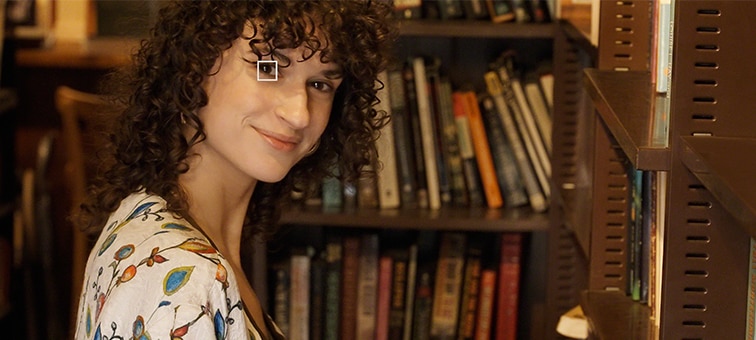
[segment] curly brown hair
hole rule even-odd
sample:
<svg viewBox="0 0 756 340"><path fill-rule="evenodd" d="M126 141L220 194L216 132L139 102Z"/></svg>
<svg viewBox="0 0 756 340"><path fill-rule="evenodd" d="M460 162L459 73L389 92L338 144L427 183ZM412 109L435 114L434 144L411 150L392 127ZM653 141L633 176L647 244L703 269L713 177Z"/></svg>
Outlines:
<svg viewBox="0 0 756 340"><path fill-rule="evenodd" d="M126 196L141 189L164 198L170 211L180 216L187 216L188 205L185 193L178 183L178 176L188 171L187 152L193 143L201 143L205 136L202 123L195 113L209 102L203 85L217 59L238 38L249 39L252 50L261 43L267 44L266 53L274 53L276 49L304 47L325 61L331 61L341 66L344 79L337 91L329 121L315 153L303 159L278 183L257 183L248 208L244 229L246 237L256 234L269 235L278 220L282 206L290 200L290 192L311 187L336 170L343 181L354 182L375 159L375 138L388 119L385 113L372 108L378 101L376 93L382 86L376 77L387 65L396 31L391 19L392 9L390 3L378 1L283 1L279 0L197 1L179 1L170 3L160 10L156 24L133 57L133 64L108 78L105 92L113 94L114 104L121 108L111 133L109 150L101 162L103 171L94 179L76 221L85 230L98 232ZM252 21L261 33L254 38L242 36L244 29ZM196 128L197 133L188 141L182 133L182 121Z"/></svg>

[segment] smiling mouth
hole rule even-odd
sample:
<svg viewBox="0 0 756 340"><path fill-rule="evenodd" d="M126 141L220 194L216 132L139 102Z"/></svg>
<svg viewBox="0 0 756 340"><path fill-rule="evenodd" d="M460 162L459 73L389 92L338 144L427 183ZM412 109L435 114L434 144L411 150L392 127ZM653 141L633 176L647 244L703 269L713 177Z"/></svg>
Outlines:
<svg viewBox="0 0 756 340"><path fill-rule="evenodd" d="M277 150L284 151L291 151L295 149L298 143L291 138L287 138L273 135L274 134L267 133L263 131L260 131L260 134L267 143Z"/></svg>

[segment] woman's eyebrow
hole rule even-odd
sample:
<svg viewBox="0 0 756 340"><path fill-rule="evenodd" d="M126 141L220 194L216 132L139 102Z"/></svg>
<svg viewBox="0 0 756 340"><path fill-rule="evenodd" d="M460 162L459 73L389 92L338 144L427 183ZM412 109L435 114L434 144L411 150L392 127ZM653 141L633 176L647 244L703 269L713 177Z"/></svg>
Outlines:
<svg viewBox="0 0 756 340"><path fill-rule="evenodd" d="M333 67L335 68L330 68L326 69L321 72L326 78L331 79L339 79L343 77L343 73L340 67Z"/></svg>

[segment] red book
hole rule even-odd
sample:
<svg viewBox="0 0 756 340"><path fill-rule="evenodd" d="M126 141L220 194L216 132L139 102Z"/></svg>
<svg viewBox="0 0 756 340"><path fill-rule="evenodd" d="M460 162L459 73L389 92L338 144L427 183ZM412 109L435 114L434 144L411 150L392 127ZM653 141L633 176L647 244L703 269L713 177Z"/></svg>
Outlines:
<svg viewBox="0 0 756 340"><path fill-rule="evenodd" d="M495 333L495 340L516 340L517 334L518 298L519 290L520 268L520 264L522 236L520 233L503 233L501 239L501 255L499 267L499 276L497 294L497 319Z"/></svg>
<svg viewBox="0 0 756 340"><path fill-rule="evenodd" d="M377 302L377 309L375 331L375 340L389 340L389 318L392 287L391 288L392 277L393 261L391 256L381 256L379 260L378 285Z"/></svg>
<svg viewBox="0 0 756 340"><path fill-rule="evenodd" d="M342 264L342 280L341 303L341 339L352 339L356 337L357 333L357 312L359 263L360 245L360 238L356 236L343 237Z"/></svg>

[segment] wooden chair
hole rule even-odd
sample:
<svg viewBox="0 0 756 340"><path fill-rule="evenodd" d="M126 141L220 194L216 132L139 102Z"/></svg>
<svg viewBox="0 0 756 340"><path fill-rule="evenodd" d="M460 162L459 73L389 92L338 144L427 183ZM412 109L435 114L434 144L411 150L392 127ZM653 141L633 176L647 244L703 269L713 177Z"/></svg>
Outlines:
<svg viewBox="0 0 756 340"><path fill-rule="evenodd" d="M97 165L95 155L99 146L103 145L103 113L107 112L109 107L105 100L100 96L90 93L79 91L66 86L61 86L56 89L55 96L55 106L60 116L62 132L61 137L65 151L64 178L67 185L71 212L77 211L85 196L88 178L93 175ZM72 228L72 280L71 291L72 319L75 319L79 296L82 286L84 272L90 246L89 240L85 233L76 228Z"/></svg>

